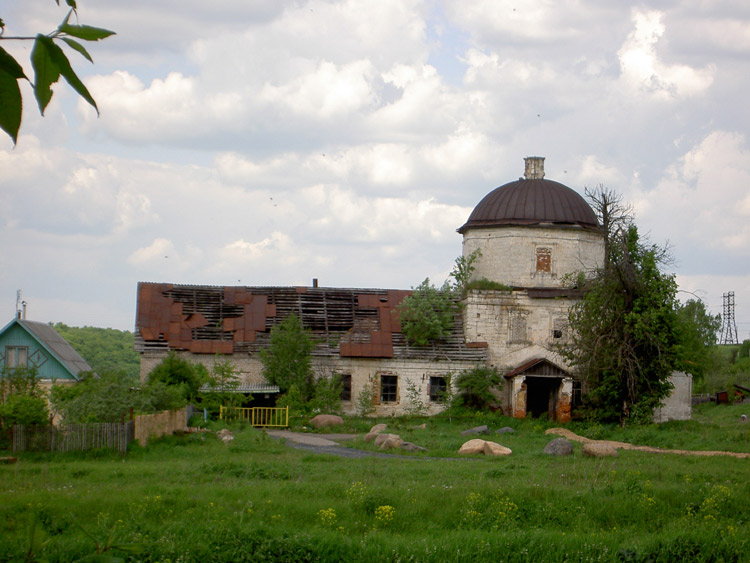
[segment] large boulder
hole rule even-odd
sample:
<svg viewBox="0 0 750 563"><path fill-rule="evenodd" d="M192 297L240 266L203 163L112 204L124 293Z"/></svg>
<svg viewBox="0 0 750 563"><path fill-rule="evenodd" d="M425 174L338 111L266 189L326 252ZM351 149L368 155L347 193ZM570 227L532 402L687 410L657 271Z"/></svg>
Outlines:
<svg viewBox="0 0 750 563"><path fill-rule="evenodd" d="M573 454L573 448L572 443L568 440L564 438L556 438L551 441L547 444L543 450L545 454L550 455L564 456Z"/></svg>
<svg viewBox="0 0 750 563"><path fill-rule="evenodd" d="M410 442L403 442L400 448L407 451L413 451L411 452L422 451L427 451L427 449L423 447L414 444Z"/></svg>
<svg viewBox="0 0 750 563"><path fill-rule="evenodd" d="M384 423L380 423L371 427L371 428L368 433L375 434L379 434L383 432L387 429L387 425Z"/></svg>
<svg viewBox="0 0 750 563"><path fill-rule="evenodd" d="M486 441L485 443L484 454L491 456L504 456L511 455L512 451L511 449L491 441Z"/></svg>
<svg viewBox="0 0 750 563"><path fill-rule="evenodd" d="M594 457L618 457L618 451L612 446L603 442L591 442L583 444L582 451L583 455Z"/></svg>
<svg viewBox="0 0 750 563"><path fill-rule="evenodd" d="M497 434L515 433L517 431L511 427L506 426L501 428L496 431L496 435Z"/></svg>
<svg viewBox="0 0 750 563"><path fill-rule="evenodd" d="M384 433L375 435L374 440L374 445L379 447L380 446L390 437L400 438L399 436L395 434Z"/></svg>
<svg viewBox="0 0 750 563"><path fill-rule="evenodd" d="M463 444L459 450L458 454L481 454L494 456L509 455L513 452L508 448L496 443L487 441L480 439L472 439Z"/></svg>
<svg viewBox="0 0 750 563"><path fill-rule="evenodd" d="M378 439L375 443L379 445L379 450L397 449L402 447L405 442L398 435L394 434L382 434L378 436L382 436L385 438L378 443Z"/></svg>
<svg viewBox="0 0 750 563"><path fill-rule="evenodd" d="M325 414L319 414L309 421L313 427L318 428L341 425L343 424L343 418L337 415Z"/></svg>
<svg viewBox="0 0 750 563"><path fill-rule="evenodd" d="M489 434L489 429L487 425L481 425L483 426L478 426L461 432L461 435L467 436L470 435Z"/></svg>
<svg viewBox="0 0 750 563"><path fill-rule="evenodd" d="M364 441L368 442L372 441L380 434L384 432L387 428L386 424L381 423L373 426L368 433L363 437Z"/></svg>

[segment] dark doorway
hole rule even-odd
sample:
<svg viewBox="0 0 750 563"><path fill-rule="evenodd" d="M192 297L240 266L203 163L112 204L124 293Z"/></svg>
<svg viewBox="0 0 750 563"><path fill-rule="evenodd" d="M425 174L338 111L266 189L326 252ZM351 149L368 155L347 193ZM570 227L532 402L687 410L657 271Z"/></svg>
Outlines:
<svg viewBox="0 0 750 563"><path fill-rule="evenodd" d="M527 388L527 395L526 399L527 409L527 415L534 418L545 417L554 421L557 403L557 398L562 380L556 377L539 377L527 376L525 380Z"/></svg>

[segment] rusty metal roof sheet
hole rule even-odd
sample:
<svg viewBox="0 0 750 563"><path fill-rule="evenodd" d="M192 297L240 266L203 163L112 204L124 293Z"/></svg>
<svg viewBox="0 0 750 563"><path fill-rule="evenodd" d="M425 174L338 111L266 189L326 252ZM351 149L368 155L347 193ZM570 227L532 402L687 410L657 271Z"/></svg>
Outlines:
<svg viewBox="0 0 750 563"><path fill-rule="evenodd" d="M402 334L397 311L398 304L412 291L404 290L332 288L262 287L226 287L147 283L139 283L138 290L135 339L137 350L185 350L199 354L215 354L252 353L268 345L271 329L289 315L296 314L305 328L311 332L316 345L312 355L371 358L465 359L472 361L484 361L488 351L470 346L464 342L461 315L457 315L453 332L446 340L427 347L411 347Z"/></svg>

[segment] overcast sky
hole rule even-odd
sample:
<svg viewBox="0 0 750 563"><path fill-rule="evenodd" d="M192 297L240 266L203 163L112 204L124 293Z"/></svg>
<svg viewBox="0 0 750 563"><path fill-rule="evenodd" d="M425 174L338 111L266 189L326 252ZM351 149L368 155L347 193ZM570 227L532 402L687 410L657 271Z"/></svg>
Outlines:
<svg viewBox="0 0 750 563"><path fill-rule="evenodd" d="M440 285L461 252L461 236L455 232L487 192L522 175L524 156L545 156L547 176L580 192L604 183L634 205L638 226L653 242L672 245L679 288L700 295L713 313L722 313L722 294L734 290L739 340L750 337L750 6L747 0L668 0L633 3L616 0L377 0L310 1L258 0L79 0L79 23L113 29L118 35L89 46L93 65L71 51L70 58L99 105L100 117L63 82L42 119L27 86L22 131L15 149L7 136L0 137L0 229L0 310L8 321L14 316L17 289L22 289L30 320L133 330L137 281L230 285L310 285L313 277L323 286L409 288L428 278ZM4 0L0 11L10 36L53 30L66 13L51 0ZM2 43L28 66L30 43Z"/></svg>

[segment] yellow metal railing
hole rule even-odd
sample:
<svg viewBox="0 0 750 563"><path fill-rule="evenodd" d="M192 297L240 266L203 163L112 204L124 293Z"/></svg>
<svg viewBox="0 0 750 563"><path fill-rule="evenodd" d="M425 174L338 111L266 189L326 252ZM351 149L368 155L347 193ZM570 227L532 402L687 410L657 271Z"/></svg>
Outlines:
<svg viewBox="0 0 750 563"><path fill-rule="evenodd" d="M228 407L220 406L220 419L229 421L232 420L244 420L249 422L252 426L265 427L288 427L289 413L288 406L284 407L256 407L248 408Z"/></svg>

